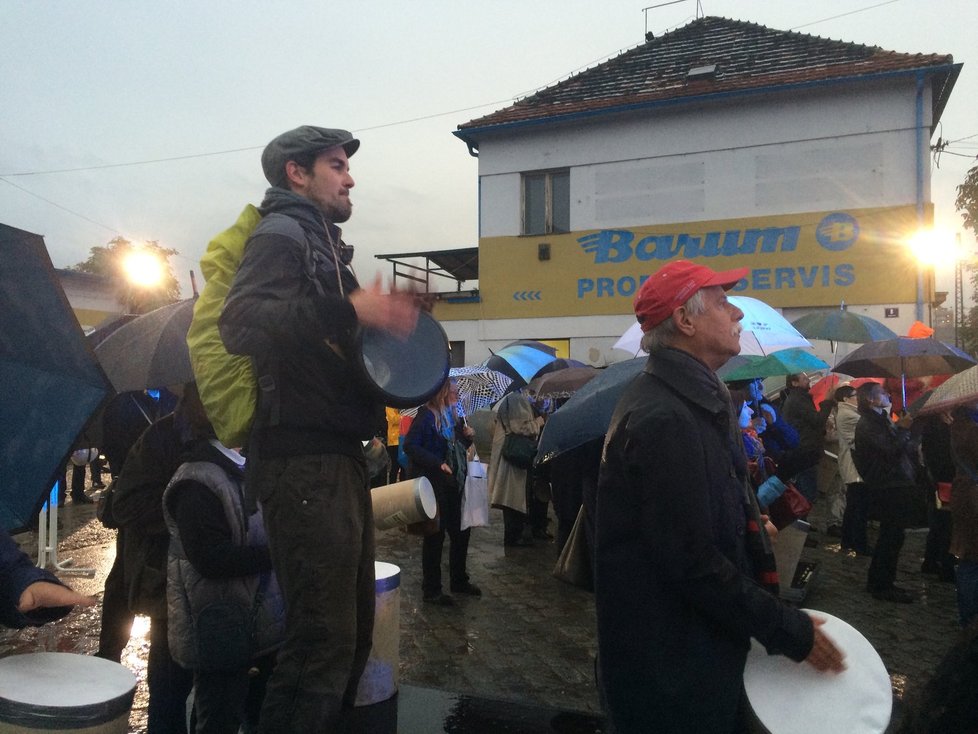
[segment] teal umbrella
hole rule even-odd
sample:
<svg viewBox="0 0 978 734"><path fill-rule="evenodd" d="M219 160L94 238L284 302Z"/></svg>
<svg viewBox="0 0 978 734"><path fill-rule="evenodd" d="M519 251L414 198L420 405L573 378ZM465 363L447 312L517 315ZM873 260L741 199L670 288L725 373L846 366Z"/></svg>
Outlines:
<svg viewBox="0 0 978 734"><path fill-rule="evenodd" d="M793 348L772 353L766 356L750 355L739 355L732 358L717 371L718 376L726 382L800 373L829 369L828 364L810 352L799 348Z"/></svg>
<svg viewBox="0 0 978 734"><path fill-rule="evenodd" d="M804 337L838 342L863 343L895 338L899 336L883 324L869 317L839 309L807 314L791 323Z"/></svg>

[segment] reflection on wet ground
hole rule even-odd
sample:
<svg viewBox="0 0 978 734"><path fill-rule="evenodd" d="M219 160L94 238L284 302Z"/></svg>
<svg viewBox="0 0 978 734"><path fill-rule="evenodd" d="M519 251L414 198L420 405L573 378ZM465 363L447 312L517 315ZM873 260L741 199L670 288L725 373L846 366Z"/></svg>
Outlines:
<svg viewBox="0 0 978 734"><path fill-rule="evenodd" d="M481 599L457 596L454 608L423 604L420 586L420 538L396 530L377 532L377 558L400 567L400 692L397 698L398 730L401 734L442 732L535 734L542 732L597 734L602 725L594 681L594 605L592 595L556 581L551 575L556 555L552 543L540 542L530 548L503 548L501 514L491 511L491 527L474 529L470 543L468 568L474 582L484 590ZM869 559L842 552L836 539L815 533L819 546L805 549L802 559L818 564L818 572L803 606L824 611L850 623L873 644L889 672L895 699L893 732L900 717L905 694L911 700L955 639L958 630L954 586L919 573L925 532L910 532L900 558L900 583L918 594L917 602L908 606L877 601L863 591ZM100 595L115 553L115 533L96 522L92 505L71 506L63 508L60 559L72 558L74 566L96 568L95 578L63 576L64 581L83 593ZM0 631L0 657L37 651L55 651L91 654L97 649L100 612L98 607L79 610L53 625L21 631ZM138 685L129 730L130 734L146 733L146 618L139 618L122 662L137 675ZM26 552L36 557L37 536L26 532L16 537ZM824 527L817 504L812 516L817 527Z"/></svg>

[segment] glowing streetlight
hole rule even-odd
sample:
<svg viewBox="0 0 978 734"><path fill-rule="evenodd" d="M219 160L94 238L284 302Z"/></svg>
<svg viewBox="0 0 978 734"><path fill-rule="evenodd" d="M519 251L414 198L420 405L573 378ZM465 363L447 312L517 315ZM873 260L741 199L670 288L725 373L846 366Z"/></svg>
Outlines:
<svg viewBox="0 0 978 734"><path fill-rule="evenodd" d="M952 266L961 259L960 245L954 233L945 230L935 229L918 230L907 242L916 259L923 265L933 267L948 267Z"/></svg>
<svg viewBox="0 0 978 734"><path fill-rule="evenodd" d="M122 266L130 283L147 288L157 285L163 278L163 265L158 257L148 250L132 250L122 262Z"/></svg>

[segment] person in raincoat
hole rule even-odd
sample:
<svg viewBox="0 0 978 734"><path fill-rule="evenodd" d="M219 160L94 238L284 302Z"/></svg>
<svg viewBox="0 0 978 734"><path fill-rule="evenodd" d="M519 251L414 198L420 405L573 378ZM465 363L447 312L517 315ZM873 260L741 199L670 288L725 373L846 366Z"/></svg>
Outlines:
<svg viewBox="0 0 978 734"><path fill-rule="evenodd" d="M492 435L492 449L487 479L491 506L502 509L504 521L504 546L524 546L533 545L531 529L527 523L529 508L528 492L531 478L529 469L516 466L504 456L503 446L508 434L514 433L538 440L542 420L537 418L528 399L519 392L507 394L496 406Z"/></svg>

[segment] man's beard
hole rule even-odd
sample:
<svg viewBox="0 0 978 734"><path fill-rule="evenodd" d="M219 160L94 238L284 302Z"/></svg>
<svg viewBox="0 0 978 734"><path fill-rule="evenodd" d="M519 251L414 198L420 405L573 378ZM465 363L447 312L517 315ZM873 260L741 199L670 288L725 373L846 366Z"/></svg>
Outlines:
<svg viewBox="0 0 978 734"><path fill-rule="evenodd" d="M328 204L321 207L327 219L334 224L340 224L348 221L352 214L352 203L348 201L345 207L342 208L332 204Z"/></svg>

